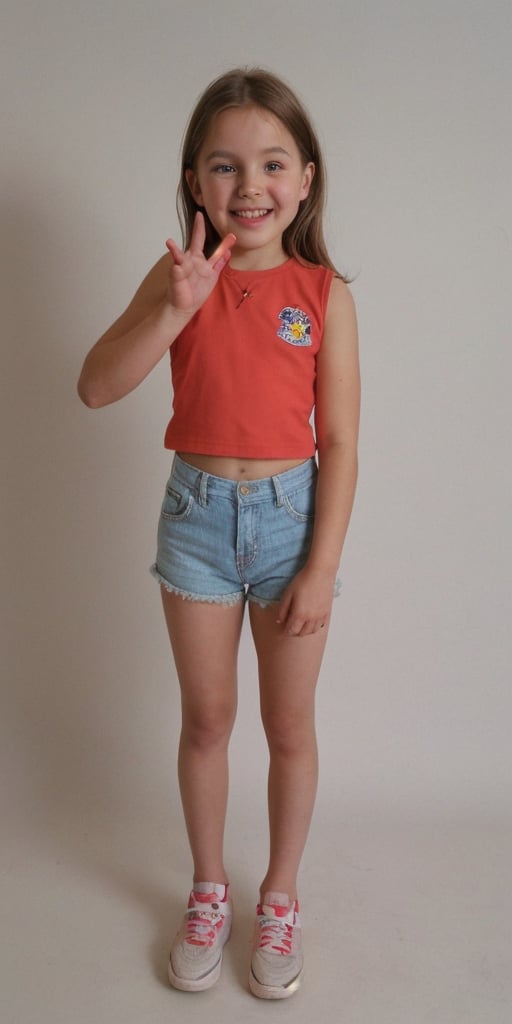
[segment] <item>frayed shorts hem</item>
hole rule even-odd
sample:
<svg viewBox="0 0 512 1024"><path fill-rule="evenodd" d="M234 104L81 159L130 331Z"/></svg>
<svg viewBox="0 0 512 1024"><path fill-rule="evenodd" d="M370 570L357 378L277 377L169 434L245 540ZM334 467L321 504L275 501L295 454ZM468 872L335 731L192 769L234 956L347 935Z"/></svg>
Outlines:
<svg viewBox="0 0 512 1024"><path fill-rule="evenodd" d="M216 604L224 606L235 606L243 601L255 604L262 608L275 607L279 605L281 598L275 599L269 599L261 598L249 591L238 591L224 595L204 595L186 591L172 584L162 576L155 563L150 568L150 573L167 592L175 594L185 600L201 603ZM333 597L338 597L341 590L341 581L336 578Z"/></svg>
<svg viewBox="0 0 512 1024"><path fill-rule="evenodd" d="M256 604L260 607L265 608L278 605L280 603L279 599L267 599L261 598L249 592L243 591L238 591L224 595L204 595L186 591L172 584L162 576L155 563L150 568L150 573L161 585L167 592L175 594L185 600L227 606L234 606L246 600L250 603Z"/></svg>
<svg viewBox="0 0 512 1024"><path fill-rule="evenodd" d="M238 591L223 595L206 595L189 592L182 589L172 584L161 575L155 563L150 569L150 573L164 588L168 592L176 594L183 599L188 601L222 605L229 606L234 606L244 599L245 595L243 591Z"/></svg>

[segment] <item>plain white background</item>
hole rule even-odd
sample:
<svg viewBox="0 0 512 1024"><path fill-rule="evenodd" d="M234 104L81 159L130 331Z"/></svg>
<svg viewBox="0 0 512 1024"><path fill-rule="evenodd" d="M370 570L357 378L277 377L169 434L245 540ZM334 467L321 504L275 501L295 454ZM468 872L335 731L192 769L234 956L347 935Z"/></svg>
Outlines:
<svg viewBox="0 0 512 1024"><path fill-rule="evenodd" d="M303 906L310 923L310 981L292 1012L354 1022L509 1022L511 1009L509 924L511 828L510 663L511 562L510 351L512 240L510 119L512 12L498 0L273 4L90 0L3 3L1 51L2 528L3 731L3 1018L7 1024L94 1019L105 1021L199 1019L207 1005L166 991L165 952L189 885L190 867L175 782L178 694L156 586L149 576L159 507L170 460L162 440L170 409L169 369L165 359L138 391L116 406L92 413L80 405L74 386L86 351L124 306L177 227L174 206L179 147L187 116L206 83L231 66L260 64L284 76L303 98L318 128L330 171L326 230L332 257L352 278L359 316L364 394L359 485L317 703L322 775L315 823L304 866ZM266 754L258 718L255 665L248 630L240 656L240 713L233 741L228 854L250 935L250 915L266 856L265 790ZM270 1009L250 1000L243 987L247 941L244 933L221 989L208 997L219 1020L255 1019ZM335 905L335 941L321 914Z"/></svg>

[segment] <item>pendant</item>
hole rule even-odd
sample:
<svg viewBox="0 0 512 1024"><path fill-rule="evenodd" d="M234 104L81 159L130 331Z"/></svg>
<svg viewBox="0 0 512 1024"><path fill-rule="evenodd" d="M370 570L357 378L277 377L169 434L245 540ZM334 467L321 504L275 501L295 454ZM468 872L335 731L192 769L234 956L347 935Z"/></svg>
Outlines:
<svg viewBox="0 0 512 1024"><path fill-rule="evenodd" d="M242 294L240 299L238 303L235 308L238 309L242 304L245 299L253 297L252 296L252 294L247 287L242 290Z"/></svg>

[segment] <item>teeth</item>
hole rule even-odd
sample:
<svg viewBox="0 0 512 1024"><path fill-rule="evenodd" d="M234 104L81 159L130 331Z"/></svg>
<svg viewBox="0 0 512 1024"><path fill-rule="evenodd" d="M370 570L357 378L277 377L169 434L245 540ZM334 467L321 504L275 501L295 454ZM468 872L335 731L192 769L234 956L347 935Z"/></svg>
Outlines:
<svg viewBox="0 0 512 1024"><path fill-rule="evenodd" d="M262 210L257 210L237 211L233 211L237 217L252 219L258 218L266 215L269 211L266 209Z"/></svg>

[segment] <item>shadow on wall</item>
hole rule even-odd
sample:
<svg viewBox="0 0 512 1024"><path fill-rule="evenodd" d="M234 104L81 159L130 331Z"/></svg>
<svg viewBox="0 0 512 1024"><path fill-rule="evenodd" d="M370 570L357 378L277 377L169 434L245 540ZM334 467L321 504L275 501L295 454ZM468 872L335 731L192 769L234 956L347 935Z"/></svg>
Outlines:
<svg viewBox="0 0 512 1024"><path fill-rule="evenodd" d="M145 446L144 427L133 420L132 396L117 408L92 414L78 402L75 385L82 359L94 338L90 296L94 283L113 270L114 256L102 225L71 195L65 182L45 180L24 170L10 182L1 216L5 271L2 275L4 340L2 460L3 496L4 664L6 751L11 808L16 819L51 832L53 822L95 814L120 816L143 800L145 808L161 793L147 784L152 772L167 785L172 767L161 758L172 756L179 712L175 681L160 613L158 590L146 575L155 514L153 497L145 519L142 502L133 502L134 487L152 489L151 469L138 464L137 455ZM123 566L122 587L108 566L113 562ZM98 252L98 262L90 268L90 253Z"/></svg>

